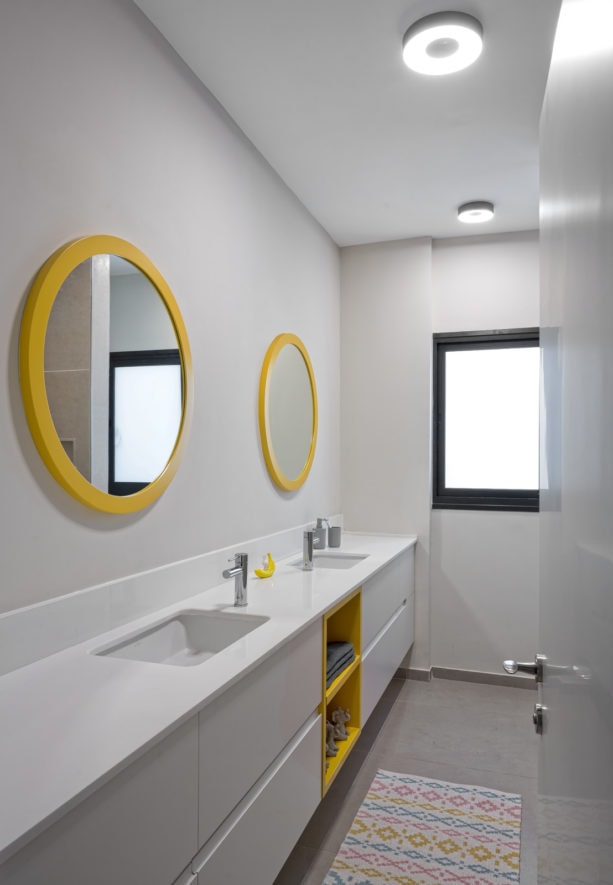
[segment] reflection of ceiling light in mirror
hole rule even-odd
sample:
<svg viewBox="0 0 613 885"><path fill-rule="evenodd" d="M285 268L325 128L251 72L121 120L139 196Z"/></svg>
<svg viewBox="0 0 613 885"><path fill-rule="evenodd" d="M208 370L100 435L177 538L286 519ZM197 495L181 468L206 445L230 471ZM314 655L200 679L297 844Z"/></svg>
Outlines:
<svg viewBox="0 0 613 885"><path fill-rule="evenodd" d="M480 56L482 49L482 28L477 19L465 13L449 12L439 12L422 18L409 27L403 38L403 58L406 65L416 72L432 75L442 75L456 72L471 65Z"/></svg>
<svg viewBox="0 0 613 885"><path fill-rule="evenodd" d="M464 223L482 223L491 220L494 216L494 206L491 202L485 201L474 201L463 204L458 207L458 219Z"/></svg>

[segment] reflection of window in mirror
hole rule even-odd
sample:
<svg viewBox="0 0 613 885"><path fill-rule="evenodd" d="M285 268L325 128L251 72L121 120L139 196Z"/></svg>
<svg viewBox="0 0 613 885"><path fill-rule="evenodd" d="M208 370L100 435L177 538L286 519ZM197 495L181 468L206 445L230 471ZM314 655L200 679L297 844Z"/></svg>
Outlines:
<svg viewBox="0 0 613 885"><path fill-rule="evenodd" d="M45 342L45 373L47 397L57 432L66 454L84 477L99 489L112 494L131 494L145 487L162 472L173 450L181 424L173 422L175 436L169 439L162 428L158 452L146 470L143 461L149 448L153 453L155 427L151 418L144 418L142 433L138 436L140 473L134 468L128 471L130 482L117 484L117 476L109 475L109 465L113 463L109 450L110 390L109 352L167 352L172 354L173 368L157 369L158 373L171 373L175 387L180 369L176 335L163 300L148 278L132 263L115 255L99 254L80 263L66 278L55 299L48 324ZM144 413L135 401L132 405L132 416ZM148 395L143 388L139 395L142 399ZM128 451L135 450L135 440Z"/></svg>
<svg viewBox="0 0 613 885"><path fill-rule="evenodd" d="M109 493L115 495L133 494L148 485L163 472L176 441L181 423L183 394L180 358L178 349L152 351L110 352L109 420Z"/></svg>
<svg viewBox="0 0 613 885"><path fill-rule="evenodd" d="M48 469L61 486L83 504L106 513L131 513L151 505L165 490L175 474L184 447L185 431L191 412L191 359L185 327L174 297L156 267L135 246L116 237L103 235L77 238L58 249L40 269L29 292L22 319L19 350L20 378L24 407L35 444ZM172 365L165 368L173 376L174 401L179 403L180 417L174 421L174 437L166 440L165 461L142 473L151 479L139 482L135 494L113 494L109 492L109 444L110 352L174 351ZM155 392L159 401L159 383Z"/></svg>

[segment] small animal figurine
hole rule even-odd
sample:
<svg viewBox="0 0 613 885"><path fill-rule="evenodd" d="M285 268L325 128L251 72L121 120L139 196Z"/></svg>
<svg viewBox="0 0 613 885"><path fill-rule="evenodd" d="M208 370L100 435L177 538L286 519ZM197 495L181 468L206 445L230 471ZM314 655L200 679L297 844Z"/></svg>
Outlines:
<svg viewBox="0 0 613 885"><path fill-rule="evenodd" d="M344 710L340 707L333 711L331 716L334 727L334 740L347 740L348 736L345 725L350 721L350 715L349 710Z"/></svg>
<svg viewBox="0 0 613 885"><path fill-rule="evenodd" d="M335 726L331 722L327 721L326 724L326 756L331 757L336 756L338 752L338 748L334 742L334 736Z"/></svg>

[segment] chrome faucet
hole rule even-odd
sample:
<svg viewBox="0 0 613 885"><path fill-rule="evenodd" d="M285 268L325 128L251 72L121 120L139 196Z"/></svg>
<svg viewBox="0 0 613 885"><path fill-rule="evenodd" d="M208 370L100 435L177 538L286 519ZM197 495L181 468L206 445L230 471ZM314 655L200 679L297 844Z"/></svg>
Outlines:
<svg viewBox="0 0 613 885"><path fill-rule="evenodd" d="M235 577L235 591L234 606L241 607L247 605L247 585L248 563L248 553L236 553L233 559L227 560L234 563L234 567L223 570L222 577L227 578Z"/></svg>
<svg viewBox="0 0 613 885"><path fill-rule="evenodd" d="M304 531L303 536L303 568L306 570L313 570L313 550L319 548L319 540L316 535L315 531L312 529Z"/></svg>

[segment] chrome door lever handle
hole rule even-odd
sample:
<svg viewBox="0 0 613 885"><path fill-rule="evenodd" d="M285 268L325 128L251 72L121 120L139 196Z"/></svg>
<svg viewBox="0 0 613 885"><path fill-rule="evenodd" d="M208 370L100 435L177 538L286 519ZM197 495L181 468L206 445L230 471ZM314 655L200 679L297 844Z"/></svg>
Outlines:
<svg viewBox="0 0 613 885"><path fill-rule="evenodd" d="M528 662L523 663L512 660L505 660L503 664L505 671L510 674L514 674L518 672L524 672L536 676L537 668L536 663Z"/></svg>
<svg viewBox="0 0 613 885"><path fill-rule="evenodd" d="M546 656L537 654L535 658L534 662L519 662L512 660L504 660L503 665L506 672L510 674L521 672L529 674L535 677L536 682L542 683L543 679L543 667L546 660Z"/></svg>

